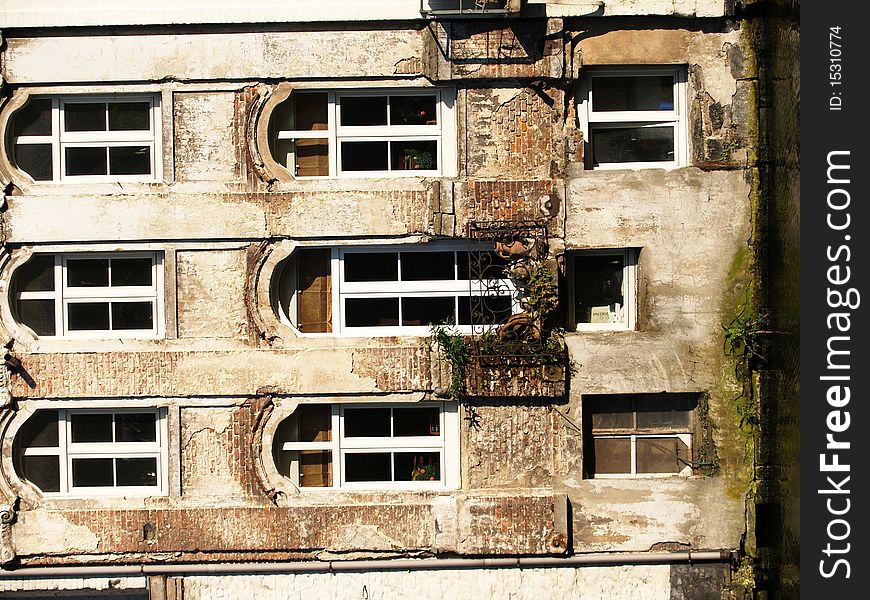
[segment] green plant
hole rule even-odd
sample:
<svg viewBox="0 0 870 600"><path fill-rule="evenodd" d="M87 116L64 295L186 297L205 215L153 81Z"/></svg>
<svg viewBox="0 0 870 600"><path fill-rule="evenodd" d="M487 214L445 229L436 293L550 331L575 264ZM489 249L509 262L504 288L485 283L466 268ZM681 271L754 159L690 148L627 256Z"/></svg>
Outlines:
<svg viewBox="0 0 870 600"><path fill-rule="evenodd" d="M734 139L729 139L722 142L720 152L720 156L722 160L731 160L732 154L738 150L740 146L739 141Z"/></svg>
<svg viewBox="0 0 870 600"><path fill-rule="evenodd" d="M555 278L549 268L545 264L541 264L532 269L528 281L523 285L526 295L526 302L530 310L540 319L545 320L555 312L558 306L558 288Z"/></svg>
<svg viewBox="0 0 870 600"><path fill-rule="evenodd" d="M421 465L414 468L411 475L412 481L432 481L437 480L437 473L436 466L431 464Z"/></svg>
<svg viewBox="0 0 870 600"><path fill-rule="evenodd" d="M429 347L437 346L452 367L451 384L448 390L452 395L457 396L464 392L464 369L470 360L470 346L465 337L449 324L430 325Z"/></svg>
<svg viewBox="0 0 870 600"><path fill-rule="evenodd" d="M766 313L740 313L727 327L723 325L725 351L726 355L734 357L736 361L735 366L735 376L742 386L740 395L735 398L735 404L740 420L740 426L754 429L759 423L754 389L753 372L757 363L764 360L763 351L763 335L770 332L766 329L770 316Z"/></svg>
<svg viewBox="0 0 870 600"><path fill-rule="evenodd" d="M407 160L416 162L416 167L412 167L424 170L429 170L433 168L433 157L431 152L414 148L404 148L404 154Z"/></svg>

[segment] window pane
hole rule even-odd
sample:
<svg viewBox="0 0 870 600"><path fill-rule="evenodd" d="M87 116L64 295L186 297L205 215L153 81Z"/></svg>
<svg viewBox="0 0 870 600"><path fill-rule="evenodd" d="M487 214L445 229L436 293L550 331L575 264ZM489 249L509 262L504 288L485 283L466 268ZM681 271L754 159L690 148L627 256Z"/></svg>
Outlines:
<svg viewBox="0 0 870 600"><path fill-rule="evenodd" d="M49 144L15 144L15 161L19 169L26 173L36 181L49 181L53 179L52 146Z"/></svg>
<svg viewBox="0 0 870 600"><path fill-rule="evenodd" d="M110 285L114 287L119 286L152 286L152 272L153 260L149 257L143 257L141 258L115 258L111 259L111 278Z"/></svg>
<svg viewBox="0 0 870 600"><path fill-rule="evenodd" d="M72 303L68 304L68 329L72 331L77 331L98 330L105 331L109 330L109 302L83 302L81 303Z"/></svg>
<svg viewBox="0 0 870 600"><path fill-rule="evenodd" d="M508 264L506 260L502 258L493 252L486 251L478 252L471 252L463 251L457 253L458 280L465 280L471 279L475 280L498 279L505 279L505 268Z"/></svg>
<svg viewBox="0 0 870 600"><path fill-rule="evenodd" d="M345 302L345 326L350 327L378 327L397 326L399 322L399 298L348 298Z"/></svg>
<svg viewBox="0 0 870 600"><path fill-rule="evenodd" d="M152 457L150 458L117 458L115 466L116 468L116 484L119 486L136 486L157 487L157 459Z"/></svg>
<svg viewBox="0 0 870 600"><path fill-rule="evenodd" d="M398 452L394 454L394 465L395 481L437 481L441 479L440 468L440 455L436 452Z"/></svg>
<svg viewBox="0 0 870 600"><path fill-rule="evenodd" d="M22 135L33 136L48 136L52 134L51 112L52 104L51 100L47 99L31 100L24 108L15 113L13 127L13 135L17 137Z"/></svg>
<svg viewBox="0 0 870 600"><path fill-rule="evenodd" d="M401 257L401 277L403 281L446 280L455 280L455 257L453 252L402 252Z"/></svg>
<svg viewBox="0 0 870 600"><path fill-rule="evenodd" d="M293 117L295 122L290 124L289 129L299 131L328 130L328 97L327 93L317 92L319 93L294 93L292 97L294 112Z"/></svg>
<svg viewBox="0 0 870 600"><path fill-rule="evenodd" d="M637 438L636 442L637 456L637 473L678 473L687 465L679 460L688 460L688 447L679 439L674 437L668 438Z"/></svg>
<svg viewBox="0 0 870 600"><path fill-rule="evenodd" d="M621 430L634 431L634 422L633 401L631 395L617 395L595 396L583 396L584 414L591 415L590 424L593 432L604 430Z"/></svg>
<svg viewBox="0 0 870 600"><path fill-rule="evenodd" d="M112 102L108 104L108 127L110 131L125 131L142 130L147 131L151 129L150 118L150 102Z"/></svg>
<svg viewBox="0 0 870 600"><path fill-rule="evenodd" d="M151 151L149 146L113 146L109 148L109 154L110 174L117 175L130 175L151 174Z"/></svg>
<svg viewBox="0 0 870 600"><path fill-rule="evenodd" d="M437 159L437 142L433 140L423 140L421 141L394 141L390 142L391 159L391 170L430 170L438 168Z"/></svg>
<svg viewBox="0 0 870 600"><path fill-rule="evenodd" d="M459 318L459 325L484 325L499 324L505 322L512 313L512 298L508 296L460 296L458 300Z"/></svg>
<svg viewBox="0 0 870 600"><path fill-rule="evenodd" d="M293 416L298 416L298 435L294 441L303 442L326 442L331 441L331 418L332 416L331 405L327 404L312 404L308 405L300 405Z"/></svg>
<svg viewBox="0 0 870 600"><path fill-rule="evenodd" d="M345 96L340 99L340 118L342 126L378 126L387 124L387 98L383 96L379 97L361 96Z"/></svg>
<svg viewBox="0 0 870 600"><path fill-rule="evenodd" d="M59 456L22 456L22 477L32 483L44 492L60 492Z"/></svg>
<svg viewBox="0 0 870 600"><path fill-rule="evenodd" d="M344 254L344 280L348 282L389 281L398 281L398 252L376 252L354 253L349 252Z"/></svg>
<svg viewBox="0 0 870 600"><path fill-rule="evenodd" d="M402 326L421 326L445 323L456 324L455 307L455 296L447 297L410 297L402 298Z"/></svg>
<svg viewBox="0 0 870 600"><path fill-rule="evenodd" d="M436 407L423 407L419 408L393 408L394 428L394 436L398 437L413 436L436 436L440 435L440 409Z"/></svg>
<svg viewBox="0 0 870 600"><path fill-rule="evenodd" d="M671 161L675 160L674 150L675 146L674 135L675 129L671 126L657 127L597 128L592 130L591 140L592 144L593 162L597 164L608 163L637 162L652 162Z"/></svg>
<svg viewBox="0 0 870 600"><path fill-rule="evenodd" d="M346 171L386 171L388 167L388 141L346 142L341 142L341 170Z"/></svg>
<svg viewBox="0 0 870 600"><path fill-rule="evenodd" d="M344 437L390 437L391 433L390 412L390 408L349 408L344 410Z"/></svg>
<svg viewBox="0 0 870 600"><path fill-rule="evenodd" d="M331 331L332 311L331 252L327 249L303 249L297 251L296 263L297 269L296 296L297 313L295 322L300 331L318 333Z"/></svg>
<svg viewBox="0 0 870 600"><path fill-rule="evenodd" d="M156 441L156 428L157 418L155 413L151 412L147 413L115 413L115 442L152 442Z"/></svg>
<svg viewBox="0 0 870 600"><path fill-rule="evenodd" d="M76 147L65 149L66 163L65 174L71 176L94 175L107 175L107 155L105 147Z"/></svg>
<svg viewBox="0 0 870 600"><path fill-rule="evenodd" d="M293 459L299 461L299 485L303 487L331 487L333 484L333 469L332 452L327 450L313 450L311 451L300 451L291 454L299 455Z"/></svg>
<svg viewBox="0 0 870 600"><path fill-rule="evenodd" d="M29 299L25 300L18 300L17 305L17 317L19 322L29 327L39 336L50 336L56 334L55 308L55 301L48 299Z"/></svg>
<svg viewBox="0 0 870 600"><path fill-rule="evenodd" d="M423 95L419 96L394 96L390 97L390 125L418 125L437 124L436 115L436 103L434 95Z"/></svg>
<svg viewBox="0 0 870 600"><path fill-rule="evenodd" d="M72 459L72 477L73 487L112 487L114 484L113 469L113 458L90 458L88 459Z"/></svg>
<svg viewBox="0 0 870 600"><path fill-rule="evenodd" d="M23 424L18 433L18 442L21 448L35 448L58 447L59 442L58 433L58 413L54 410L38 410Z"/></svg>
<svg viewBox="0 0 870 600"><path fill-rule="evenodd" d="M593 442L593 452L591 457L586 457L588 468L591 474L629 474L631 470L631 444L629 438L596 438Z"/></svg>
<svg viewBox="0 0 870 600"><path fill-rule="evenodd" d="M15 288L17 292L26 291L54 291L54 256L50 254L35 254L23 265L15 271Z"/></svg>
<svg viewBox="0 0 870 600"><path fill-rule="evenodd" d="M298 139L293 142L292 147L287 151L295 153L295 176L300 177L329 176L329 142L325 139Z"/></svg>
<svg viewBox="0 0 870 600"><path fill-rule="evenodd" d="M587 256L575 256L573 261L575 318L578 323L609 323L617 321L625 304L623 289L624 271L624 255L589 255Z"/></svg>
<svg viewBox="0 0 870 600"><path fill-rule="evenodd" d="M390 453L349 453L344 455L345 469L345 479L349 482L383 482L392 480L391 469L391 457Z"/></svg>
<svg viewBox="0 0 870 600"><path fill-rule="evenodd" d="M64 131L72 132L77 131L106 131L106 103L66 103L63 105L64 121Z"/></svg>
<svg viewBox="0 0 870 600"><path fill-rule="evenodd" d="M104 442L111 443L113 440L113 423L112 414L106 413L79 413L70 415L71 427L71 439L72 443L85 443Z"/></svg>
<svg viewBox="0 0 870 600"><path fill-rule="evenodd" d="M109 259L69 259L66 261L67 283L68 287L107 287L109 284L109 272L108 274L109 263Z"/></svg>
<svg viewBox="0 0 870 600"><path fill-rule="evenodd" d="M140 301L136 302L111 302L111 330L149 330L153 329L153 303L149 301Z"/></svg>
<svg viewBox="0 0 870 600"><path fill-rule="evenodd" d="M593 111L652 111L661 110L672 111L674 107L674 99L673 94L674 78L670 75L656 76L592 77L592 93Z"/></svg>
<svg viewBox="0 0 870 600"><path fill-rule="evenodd" d="M637 396L637 429L668 429L674 431L688 431L691 427L692 414L691 412L694 407L694 394L651 394Z"/></svg>

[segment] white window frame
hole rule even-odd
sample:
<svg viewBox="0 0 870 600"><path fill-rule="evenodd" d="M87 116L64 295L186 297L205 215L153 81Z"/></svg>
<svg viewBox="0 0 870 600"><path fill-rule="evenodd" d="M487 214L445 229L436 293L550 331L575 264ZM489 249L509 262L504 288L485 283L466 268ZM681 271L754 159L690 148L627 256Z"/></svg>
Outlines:
<svg viewBox="0 0 870 600"><path fill-rule="evenodd" d="M444 244L404 245L384 245L331 247L332 299L333 331L329 333L305 333L298 330L286 314L295 314L295 293L287 307L279 307L279 318L299 336L356 336L373 337L398 335L417 336L427 336L431 334L429 326L402 326L402 298L414 297L419 298L453 297L457 317L459 313L458 301L460 297L483 295L486 291L496 289L511 297L511 313L521 312L516 286L508 279L491 280L486 287L474 279L458 279L458 257L454 261L456 280L350 282L345 281L344 257L350 254L387 252L396 253L399 264L398 277L401 277L400 261L402 253L423 252L453 252L455 258L457 252L470 251L467 244L448 243ZM399 298L399 326L356 327L346 327L346 300L350 298ZM461 333L472 333L475 324L454 324L452 328Z"/></svg>
<svg viewBox="0 0 870 600"><path fill-rule="evenodd" d="M308 139L324 139L328 140L329 174L324 176L299 177L291 166L286 167L296 179L320 179L326 177L386 177L456 176L456 142L455 89L437 88L382 88L365 90L332 91L309 89L296 90L292 94L327 93L327 130L284 130L270 131L270 137L281 140ZM341 165L341 146L344 142L363 141L383 141L390 142L395 140L418 141L436 141L437 168L424 170L345 171ZM341 126L341 102L342 98L367 97L425 96L434 96L436 109L436 124L429 125Z"/></svg>
<svg viewBox="0 0 870 600"><path fill-rule="evenodd" d="M52 134L40 136L36 135L19 136L13 139L13 145L42 144L52 144L52 171L53 175L51 180L35 180L35 183L80 182L154 182L162 179L162 125L159 94L114 94L110 95L70 95L49 97L34 95L31 100L51 100ZM150 126L149 130L103 131L88 131L66 132L62 126L65 114L64 109L67 104L96 103L115 103L148 102L150 106L149 110ZM76 147L94 147L105 148L130 145L147 146L150 150L150 173L129 175L66 175L66 149Z"/></svg>
<svg viewBox="0 0 870 600"><path fill-rule="evenodd" d="M330 404L332 440L328 442L283 442L281 449L285 451L323 450L332 452L333 487L303 487L297 481L292 481L298 489L308 492L334 489L365 490L404 490L455 489L459 487L459 471L458 406L454 403L428 402L410 403L368 403L350 404L336 403ZM406 481L350 482L346 481L345 457L349 454L365 452L415 452L438 453L441 467L441 479L437 481ZM440 424L439 436L345 437L345 413L347 409L374 408L439 408Z"/></svg>
<svg viewBox="0 0 870 600"><path fill-rule="evenodd" d="M162 252L151 251L147 252L110 252L54 253L54 291L16 291L16 300L53 300L55 312L55 335L43 335L38 338L101 339L157 338L163 335L164 270ZM152 286L84 287L71 287L67 285L67 262L71 259L109 259L110 268L112 259L129 259L132 258L151 258ZM153 327L148 329L69 330L68 305L80 302L105 302L111 304L113 300L136 301L148 301L152 303L152 319ZM111 308L108 315L111 323Z"/></svg>
<svg viewBox="0 0 870 600"><path fill-rule="evenodd" d="M630 456L631 462L630 473L596 473L593 479L616 479L629 477L634 478L646 478L683 477L692 475L692 466L687 464L677 473L637 473L637 439L660 439L665 438L672 439L676 438L683 442L688 448L688 455L692 457L692 433L644 433L642 434L601 434L593 435L593 439L630 439Z"/></svg>
<svg viewBox="0 0 870 600"><path fill-rule="evenodd" d="M74 497L97 496L155 496L168 494L168 441L167 410L163 408L146 408L98 409L58 409L58 447L28 447L21 450L23 456L57 456L60 470L60 492L41 492L47 496L69 496ZM72 478L72 460L83 458L155 458L157 467L157 486L147 486L75 487ZM114 442L73 443L71 433L72 416L78 414L110 414L115 415L151 413L156 415L155 427L156 433L154 442Z"/></svg>
<svg viewBox="0 0 870 600"><path fill-rule="evenodd" d="M581 129L586 133L586 168L606 170L611 169L670 169L686 166L688 162L687 91L687 69L683 66L651 66L628 68L589 68L585 78L581 96L582 100L578 115ZM670 161L593 163L592 129L621 128L622 127L672 127L674 131L674 159ZM674 78L674 103L673 110L653 111L593 111L593 82L595 78L618 77L646 77L667 75Z"/></svg>
<svg viewBox="0 0 870 600"><path fill-rule="evenodd" d="M620 249L594 249L570 252L568 274L569 300L568 307L569 323L573 324L575 331L606 331L635 330L637 318L637 264L638 250L633 248L622 248ZM611 312L612 323L584 323L577 322L576 314L575 291L575 261L579 258L591 256L620 256L623 262L623 273L622 290L624 302L621 319Z"/></svg>

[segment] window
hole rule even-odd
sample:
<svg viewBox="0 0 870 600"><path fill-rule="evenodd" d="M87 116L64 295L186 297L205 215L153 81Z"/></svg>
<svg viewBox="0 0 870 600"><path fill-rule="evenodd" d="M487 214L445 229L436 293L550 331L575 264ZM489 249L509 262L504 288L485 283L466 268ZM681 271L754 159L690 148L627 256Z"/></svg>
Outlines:
<svg viewBox="0 0 870 600"><path fill-rule="evenodd" d="M608 330L633 329L635 325L636 306L636 288L635 277L637 252L633 249L618 249L614 250L593 250L573 253L569 254L568 271L568 282L571 298L569 304L569 314L570 328L578 331L589 330Z"/></svg>
<svg viewBox="0 0 870 600"><path fill-rule="evenodd" d="M455 433L458 421L456 407L439 403L416 403L412 404L302 404L279 425L275 438L274 453L279 472L301 488L433 488L456 487L458 483L458 461Z"/></svg>
<svg viewBox="0 0 870 600"><path fill-rule="evenodd" d="M142 253L102 254L35 254L15 272L12 284L16 319L40 337L156 337L161 329L160 325L162 286L162 258L157 252Z"/></svg>
<svg viewBox="0 0 870 600"><path fill-rule="evenodd" d="M687 165L686 91L686 69L677 67L663 68L591 70L586 80L585 110L577 113L585 114L587 138L587 166L591 168L670 168Z"/></svg>
<svg viewBox="0 0 870 600"><path fill-rule="evenodd" d="M15 441L16 469L21 477L29 481L47 494L90 495L150 495L167 493L167 467L166 414L164 410L156 409L81 410L62 409L58 410L38 410L21 426Z"/></svg>
<svg viewBox="0 0 870 600"><path fill-rule="evenodd" d="M13 158L18 167L36 181L155 181L160 173L159 138L159 97L155 95L132 96L115 95L104 97L66 97L58 98L34 97L12 117Z"/></svg>
<svg viewBox="0 0 870 600"><path fill-rule="evenodd" d="M429 175L452 174L455 170L455 154L451 141L454 136L453 94L445 90L406 90L402 91L335 92L319 91L296 91L273 112L269 128L269 136L273 158L296 177L357 176L389 173L393 175Z"/></svg>
<svg viewBox="0 0 870 600"><path fill-rule="evenodd" d="M471 278L467 247L460 251L449 245L439 245L437 249L430 247L386 246L359 248L302 248L293 253L279 276L276 298L276 308L281 319L303 333L331 332L350 335L428 335L430 324L450 324L462 331L471 331L472 324L499 324L511 315L515 307L514 288L503 272L504 263L493 253L482 253L490 265L485 282Z"/></svg>
<svg viewBox="0 0 870 600"><path fill-rule="evenodd" d="M694 426L694 412L698 398L694 393L662 393L658 394L584 395L582 399L584 424L584 466L588 477L626 476L685 475L691 474L692 434Z"/></svg>

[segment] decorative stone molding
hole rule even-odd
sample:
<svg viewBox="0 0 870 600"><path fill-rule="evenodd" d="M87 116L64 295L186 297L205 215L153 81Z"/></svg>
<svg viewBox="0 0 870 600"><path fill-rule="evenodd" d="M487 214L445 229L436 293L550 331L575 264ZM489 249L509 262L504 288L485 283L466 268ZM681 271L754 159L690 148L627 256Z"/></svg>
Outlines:
<svg viewBox="0 0 870 600"><path fill-rule="evenodd" d="M17 513L16 507L17 499L14 503L0 505L0 563L7 564L15 559L16 553L12 541L12 527L16 519Z"/></svg>

